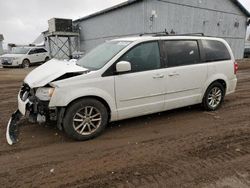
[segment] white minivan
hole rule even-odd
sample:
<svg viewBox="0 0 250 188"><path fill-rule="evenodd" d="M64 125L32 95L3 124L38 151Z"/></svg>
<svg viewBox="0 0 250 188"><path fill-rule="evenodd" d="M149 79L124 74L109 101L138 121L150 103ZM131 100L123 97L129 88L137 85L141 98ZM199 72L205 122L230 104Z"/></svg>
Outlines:
<svg viewBox="0 0 250 188"><path fill-rule="evenodd" d="M28 116L31 121L41 123L52 120L57 122L57 126L60 130L64 130L68 136L76 140L88 140L100 134L109 122L140 116L196 104L202 104L205 109L211 111L216 110L220 107L225 95L233 93L236 88L237 81L236 74L238 67L228 43L223 39L199 36L165 36L153 35L118 39L106 42L94 49L76 62L52 60L32 71L26 78L18 96L18 109L9 122L7 133L7 139L10 144L15 142L14 128L21 116Z"/></svg>

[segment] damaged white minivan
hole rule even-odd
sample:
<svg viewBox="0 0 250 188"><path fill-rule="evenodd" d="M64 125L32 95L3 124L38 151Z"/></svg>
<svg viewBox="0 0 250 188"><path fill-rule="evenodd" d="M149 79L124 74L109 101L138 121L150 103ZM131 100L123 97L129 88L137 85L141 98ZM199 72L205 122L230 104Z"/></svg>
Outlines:
<svg viewBox="0 0 250 188"><path fill-rule="evenodd" d="M12 116L8 124L6 136L9 144L14 144L17 140L17 131L21 117L25 116L32 122L43 123L49 121L55 121L59 129L64 131L71 138L81 141L96 137L103 131L109 122L145 115L200 103L207 110L217 110L223 101L225 95L234 93L237 82L236 74L238 67L228 43L223 39L200 36L172 36L152 35L112 40L101 45L85 55L82 59L76 62L52 60L32 71L25 79L18 96L18 109Z"/></svg>

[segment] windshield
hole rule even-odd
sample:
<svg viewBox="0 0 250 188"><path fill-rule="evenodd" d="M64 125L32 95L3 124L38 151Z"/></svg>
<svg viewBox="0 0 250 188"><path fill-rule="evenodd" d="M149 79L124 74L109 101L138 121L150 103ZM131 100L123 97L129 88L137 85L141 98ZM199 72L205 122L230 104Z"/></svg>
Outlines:
<svg viewBox="0 0 250 188"><path fill-rule="evenodd" d="M14 54L27 54L30 49L31 48L23 48L19 47L16 47L12 48L12 49L11 53Z"/></svg>
<svg viewBox="0 0 250 188"><path fill-rule="evenodd" d="M91 51L81 58L77 63L77 65L78 65L91 70L97 70L103 67L116 55L127 46L132 42L122 41L111 41L103 44L102 44Z"/></svg>

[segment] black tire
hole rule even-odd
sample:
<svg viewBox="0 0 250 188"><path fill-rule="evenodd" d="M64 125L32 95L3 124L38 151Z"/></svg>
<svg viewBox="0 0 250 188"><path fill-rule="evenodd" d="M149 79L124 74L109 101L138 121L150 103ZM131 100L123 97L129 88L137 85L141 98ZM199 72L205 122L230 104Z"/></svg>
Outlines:
<svg viewBox="0 0 250 188"><path fill-rule="evenodd" d="M29 68L30 66L30 61L28 59L24 59L26 60L23 60L21 67L24 68Z"/></svg>
<svg viewBox="0 0 250 188"><path fill-rule="evenodd" d="M205 110L210 111L216 111L221 105L224 99L225 95L225 88L222 84L218 82L213 82L208 88L204 96L203 101L203 106ZM220 94L215 94L218 92L220 92ZM212 101L213 99L214 103L210 101ZM215 91L217 92L214 92Z"/></svg>
<svg viewBox="0 0 250 188"><path fill-rule="evenodd" d="M84 99L77 100L77 101L70 105L66 111L65 116L63 120L63 126L66 133L69 137L75 140L79 141L83 141L91 139L98 136L99 135L103 132L108 122L108 112L104 104L99 101L95 99L91 98L86 98ZM96 120L100 117L101 120L97 122L97 121L93 122L90 120L92 116L86 117L80 117L79 114L82 116L87 116L85 111L87 108L87 114L90 114L92 108L92 114L96 113L96 116L99 112L100 115L99 115L94 118L92 118L92 120ZM83 131L87 129L90 130L89 126L93 128L93 132L89 131L89 135L85 132L81 133L82 129L84 129ZM78 122L73 120L80 120L83 122ZM95 124L96 128L96 129L91 125ZM79 127L83 123L82 127ZM89 113L88 111L89 108ZM78 119L75 118L77 117ZM77 129L78 126L79 128ZM85 125L85 129L84 128Z"/></svg>
<svg viewBox="0 0 250 188"><path fill-rule="evenodd" d="M50 60L50 58L48 57L46 57L44 63Z"/></svg>

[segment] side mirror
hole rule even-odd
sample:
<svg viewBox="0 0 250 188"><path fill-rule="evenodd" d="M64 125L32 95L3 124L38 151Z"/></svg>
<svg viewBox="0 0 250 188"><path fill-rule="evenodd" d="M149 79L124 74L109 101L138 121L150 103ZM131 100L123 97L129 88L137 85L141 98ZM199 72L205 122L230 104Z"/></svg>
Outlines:
<svg viewBox="0 0 250 188"><path fill-rule="evenodd" d="M116 72L119 73L130 72L131 70L131 63L126 61L120 61L122 62L118 62L116 65Z"/></svg>

